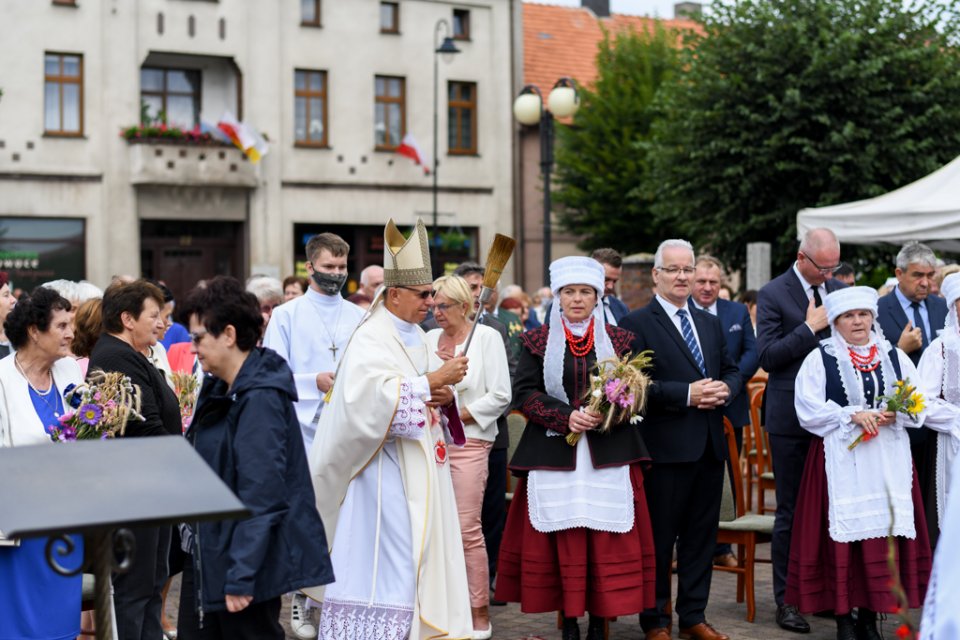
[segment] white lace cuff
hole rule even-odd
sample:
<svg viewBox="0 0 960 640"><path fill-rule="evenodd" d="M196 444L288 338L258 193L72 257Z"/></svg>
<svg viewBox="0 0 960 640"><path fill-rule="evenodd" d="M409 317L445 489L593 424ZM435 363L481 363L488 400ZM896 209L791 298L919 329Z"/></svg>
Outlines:
<svg viewBox="0 0 960 640"><path fill-rule="evenodd" d="M406 378L401 381L400 395L396 412L390 427L389 436L413 439L419 439L426 425L426 408L422 391L417 383L425 377L412 380ZM429 397L429 388L427 388L427 397Z"/></svg>
<svg viewBox="0 0 960 640"><path fill-rule="evenodd" d="M864 408L860 406L845 406L841 408L841 414L839 422L839 428L841 429L841 433L845 436L849 435L854 429L860 429L859 425L855 424L852 420L852 416L857 413L864 410Z"/></svg>

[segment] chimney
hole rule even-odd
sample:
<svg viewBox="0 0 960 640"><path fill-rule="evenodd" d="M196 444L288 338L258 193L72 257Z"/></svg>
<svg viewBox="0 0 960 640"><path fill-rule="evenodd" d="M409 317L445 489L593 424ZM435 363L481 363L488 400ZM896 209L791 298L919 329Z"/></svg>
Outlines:
<svg viewBox="0 0 960 640"><path fill-rule="evenodd" d="M589 9L598 17L610 17L610 4L609 0L582 0L582 7Z"/></svg>
<svg viewBox="0 0 960 640"><path fill-rule="evenodd" d="M689 19L698 20L702 17L703 4L699 2L677 2L674 6L674 14L677 19L685 18Z"/></svg>

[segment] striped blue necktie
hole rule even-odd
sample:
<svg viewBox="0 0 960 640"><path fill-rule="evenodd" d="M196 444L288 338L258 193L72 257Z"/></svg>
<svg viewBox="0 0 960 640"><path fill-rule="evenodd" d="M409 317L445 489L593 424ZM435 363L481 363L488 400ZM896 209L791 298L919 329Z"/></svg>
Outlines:
<svg viewBox="0 0 960 640"><path fill-rule="evenodd" d="M677 314L680 319L682 334L688 348L693 356L702 375L707 377L704 361L701 351L698 345L685 309L678 309Z"/></svg>

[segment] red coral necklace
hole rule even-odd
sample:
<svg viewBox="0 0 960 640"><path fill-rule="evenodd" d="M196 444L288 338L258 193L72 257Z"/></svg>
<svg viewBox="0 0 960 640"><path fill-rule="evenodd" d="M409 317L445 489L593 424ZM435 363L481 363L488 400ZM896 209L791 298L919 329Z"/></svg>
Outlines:
<svg viewBox="0 0 960 640"><path fill-rule="evenodd" d="M572 354L577 357L584 357L594 348L594 318L591 318L590 322L584 335L580 337L575 336L568 327L565 321L563 321L563 326L567 342Z"/></svg>
<svg viewBox="0 0 960 640"><path fill-rule="evenodd" d="M870 350L865 356L859 354L852 348L848 347L848 352L854 367L862 372L871 372L877 369L880 363L878 356L878 346L875 344L871 346Z"/></svg>

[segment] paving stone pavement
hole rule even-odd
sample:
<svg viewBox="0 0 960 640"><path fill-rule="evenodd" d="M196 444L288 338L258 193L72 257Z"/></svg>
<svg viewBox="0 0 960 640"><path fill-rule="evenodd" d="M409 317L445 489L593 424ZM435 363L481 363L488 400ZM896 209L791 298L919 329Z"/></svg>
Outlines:
<svg viewBox="0 0 960 640"><path fill-rule="evenodd" d="M808 616L812 629L810 634L800 635L784 631L775 624L775 608L772 597L771 566L767 563L757 564L756 581L757 615L754 623L746 622L746 603L736 603L736 577L731 574L715 572L713 576L710 601L706 613L707 620L719 630L737 640L764 640L784 638L790 640L830 640L836 637L834 620ZM556 626L556 614L523 614L516 603L501 607L490 607L494 631L493 638L505 640L560 640L561 635ZM643 637L636 616L618 619L610 625L610 640L637 640ZM167 604L167 611L172 621L176 619L176 608L179 597L179 576L173 584ZM284 597L281 620L289 640L298 640L289 628L289 597ZM900 624L893 619L879 623L883 638L896 638L895 628ZM769 544L758 546L758 556L769 558ZM583 618L580 630L585 633L587 621ZM919 611L913 611L913 619L919 622ZM678 637L675 617L674 638Z"/></svg>

